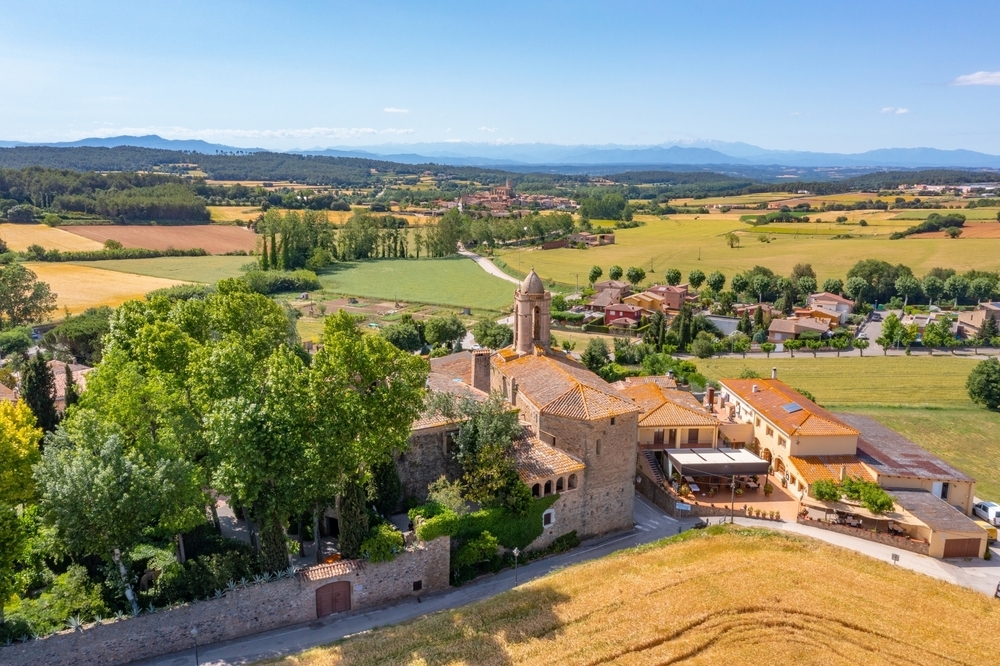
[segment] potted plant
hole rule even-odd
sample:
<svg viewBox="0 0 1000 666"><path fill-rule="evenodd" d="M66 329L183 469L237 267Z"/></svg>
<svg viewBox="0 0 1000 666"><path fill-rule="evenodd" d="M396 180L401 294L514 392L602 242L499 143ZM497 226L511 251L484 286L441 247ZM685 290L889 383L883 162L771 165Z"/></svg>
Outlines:
<svg viewBox="0 0 1000 666"><path fill-rule="evenodd" d="M770 482L766 482L763 487L763 491L766 497L768 497L772 494L774 490L774 486Z"/></svg>
<svg viewBox="0 0 1000 666"><path fill-rule="evenodd" d="M678 492L681 496L685 497L691 494L690 487L686 484L681 484Z"/></svg>

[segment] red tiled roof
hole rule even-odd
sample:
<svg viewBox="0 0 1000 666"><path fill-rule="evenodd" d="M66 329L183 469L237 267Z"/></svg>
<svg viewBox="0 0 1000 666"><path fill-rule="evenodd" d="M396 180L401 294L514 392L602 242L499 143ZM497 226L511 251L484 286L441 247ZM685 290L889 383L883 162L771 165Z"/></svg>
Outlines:
<svg viewBox="0 0 1000 666"><path fill-rule="evenodd" d="M519 475L526 484L539 480L567 474L585 469L584 463L561 450L539 440L528 426L524 426L522 438L514 443L514 460Z"/></svg>
<svg viewBox="0 0 1000 666"><path fill-rule="evenodd" d="M487 394L471 386L471 365L472 353L464 351L443 357L431 359L431 371L428 375L426 386L429 392L444 393L450 393L460 398L470 398L477 401L481 401L487 398ZM411 426L412 430L418 430L446 425L454 421L433 411L425 410Z"/></svg>
<svg viewBox="0 0 1000 666"><path fill-rule="evenodd" d="M316 581L338 576L346 575L364 569L364 560L342 560L328 564L322 564L309 567L301 571L297 574L301 580L310 581Z"/></svg>
<svg viewBox="0 0 1000 666"><path fill-rule="evenodd" d="M859 435L858 431L841 421L832 413L824 409L782 382L775 379L725 379L720 383L789 435L813 436L834 435ZM785 407L792 403L796 404L802 409L792 412L787 411ZM758 392L753 391L754 384L758 387Z"/></svg>
<svg viewBox="0 0 1000 666"><path fill-rule="evenodd" d="M843 304L854 305L854 302L839 295L828 292L817 292L819 293L810 294L807 299L807 302L814 300L821 301L832 301Z"/></svg>
<svg viewBox="0 0 1000 666"><path fill-rule="evenodd" d="M638 423L639 427L649 427L702 426L714 427L719 425L718 420L702 407L700 402L688 392L670 388L664 388L652 381L623 388L622 393L634 401L642 410Z"/></svg>
<svg viewBox="0 0 1000 666"><path fill-rule="evenodd" d="M876 480L858 457L853 455L827 455L825 456L791 456L790 460L804 481L809 485L819 480L828 480L840 483L841 478L841 469L843 468L847 476L873 482Z"/></svg>

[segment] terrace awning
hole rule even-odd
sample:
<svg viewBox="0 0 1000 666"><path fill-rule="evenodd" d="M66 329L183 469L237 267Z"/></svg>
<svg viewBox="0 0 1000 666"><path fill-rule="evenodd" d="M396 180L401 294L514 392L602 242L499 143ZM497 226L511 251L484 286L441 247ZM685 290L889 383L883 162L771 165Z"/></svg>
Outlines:
<svg viewBox="0 0 1000 666"><path fill-rule="evenodd" d="M669 466L669 473L677 472L682 475L701 476L726 476L767 475L771 463L758 457L747 449L713 448L686 448L666 450Z"/></svg>

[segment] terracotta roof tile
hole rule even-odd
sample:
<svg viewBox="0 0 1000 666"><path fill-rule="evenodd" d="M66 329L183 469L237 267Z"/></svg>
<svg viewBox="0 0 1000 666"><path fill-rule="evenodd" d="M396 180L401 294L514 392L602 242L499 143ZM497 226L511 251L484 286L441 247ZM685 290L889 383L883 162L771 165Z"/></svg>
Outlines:
<svg viewBox="0 0 1000 666"><path fill-rule="evenodd" d="M312 566L302 570L297 575L301 580L310 581L316 581L338 576L349 574L364 569L364 560L342 560L337 562Z"/></svg>
<svg viewBox="0 0 1000 666"><path fill-rule="evenodd" d="M664 388L653 381L627 386L621 392L634 401L642 410L638 423L639 427L707 426L714 427L719 425L718 420L702 407L701 403L688 392L670 388Z"/></svg>
<svg viewBox="0 0 1000 666"><path fill-rule="evenodd" d="M520 478L526 483L580 471L586 468L584 463L564 452L539 440L528 426L524 426L523 437L515 443L514 454L515 464Z"/></svg>
<svg viewBox="0 0 1000 666"><path fill-rule="evenodd" d="M550 354L542 352L519 356L508 348L493 356L493 368L517 383L517 390L544 413L588 420L593 420L640 411L631 401L598 376L567 356Z"/></svg>
<svg viewBox="0 0 1000 666"><path fill-rule="evenodd" d="M817 405L780 381L772 379L723 379L721 384L789 435L817 436L830 435L859 435L858 431L840 420L832 413ZM801 409L790 412L784 408L793 403L797 404ZM756 393L752 391L755 384L759 389Z"/></svg>
<svg viewBox="0 0 1000 666"><path fill-rule="evenodd" d="M460 398L468 398L478 401L483 401L488 397L486 393L474 388L468 383L471 379L471 354L467 352L462 352L431 360L431 370L427 377L426 388L433 393L450 393ZM418 430L446 425L454 421L434 412L425 410L411 426L412 430Z"/></svg>
<svg viewBox="0 0 1000 666"><path fill-rule="evenodd" d="M789 457L804 482L811 484L819 480L841 481L841 469L844 468L847 476L873 482L876 480L860 459L853 455L830 455L826 456L813 456Z"/></svg>

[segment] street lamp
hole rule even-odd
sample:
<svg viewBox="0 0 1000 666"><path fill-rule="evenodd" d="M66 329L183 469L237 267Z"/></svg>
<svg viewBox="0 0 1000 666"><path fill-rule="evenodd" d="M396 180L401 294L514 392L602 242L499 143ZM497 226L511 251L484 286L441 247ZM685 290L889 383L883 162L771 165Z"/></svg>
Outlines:
<svg viewBox="0 0 1000 666"><path fill-rule="evenodd" d="M197 641L198 632L197 627L193 627L190 632L194 640L195 650L196 666L200 666L199 658L198 645L198 639Z"/></svg>
<svg viewBox="0 0 1000 666"><path fill-rule="evenodd" d="M512 551L515 558L515 564L514 573L515 577L514 584L515 588L517 585L517 572L518 558L520 554L520 550L516 547Z"/></svg>

